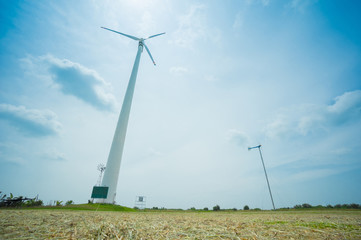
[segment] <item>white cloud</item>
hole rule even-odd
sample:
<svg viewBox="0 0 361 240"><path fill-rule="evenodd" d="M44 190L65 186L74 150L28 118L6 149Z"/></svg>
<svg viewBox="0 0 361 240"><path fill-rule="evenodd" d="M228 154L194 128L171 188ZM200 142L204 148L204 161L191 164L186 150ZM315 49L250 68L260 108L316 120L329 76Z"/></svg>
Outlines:
<svg viewBox="0 0 361 240"><path fill-rule="evenodd" d="M337 127L348 122L357 121L361 119L361 90L355 90L357 91L347 92L335 98L335 103L329 106L317 105L305 105L296 107L292 109L286 109L277 115L274 120L267 125L265 131L267 136L271 138L280 137L288 137L296 135L301 135L305 136L318 131L325 131L330 128Z"/></svg>
<svg viewBox="0 0 361 240"><path fill-rule="evenodd" d="M188 13L184 15L179 18L179 27L175 32L173 36L175 44L182 47L192 49L195 42L201 39L206 37L206 20L204 11L206 6L202 5L192 5L189 9Z"/></svg>
<svg viewBox="0 0 361 240"><path fill-rule="evenodd" d="M175 67L171 67L169 70L169 71L172 75L179 76L183 75L189 72L187 68L180 66L173 66Z"/></svg>
<svg viewBox="0 0 361 240"><path fill-rule="evenodd" d="M147 151L147 155L150 157L159 157L163 155L162 152L158 151L158 150L151 147L149 147Z"/></svg>
<svg viewBox="0 0 361 240"><path fill-rule="evenodd" d="M48 149L43 153L37 154L42 158L48 160L58 161L62 161L66 160L66 157L64 153L57 151L59 150L53 149Z"/></svg>
<svg viewBox="0 0 361 240"><path fill-rule="evenodd" d="M195 4L190 6L188 12L178 18L178 27L176 31L172 35L172 39L174 39L169 42L180 47L189 49L193 50L199 42L205 43L207 41L211 42L215 44L221 45L223 32L218 28L213 25L213 26L209 23L207 13L207 6L200 4Z"/></svg>
<svg viewBox="0 0 361 240"><path fill-rule="evenodd" d="M234 30L238 30L242 28L241 27L243 26L244 19L243 18L243 13L239 12L238 12L233 23L232 27Z"/></svg>
<svg viewBox="0 0 361 240"><path fill-rule="evenodd" d="M323 168L325 169L321 169L309 170L303 171L292 175L291 179L298 181L307 181L315 179L329 177L327 176L338 174L344 170L337 169L333 169Z"/></svg>
<svg viewBox="0 0 361 240"><path fill-rule="evenodd" d="M18 142L14 143L10 142L0 142L0 161L5 163L9 163L17 165L23 165L30 162L34 163L34 159L38 160L42 159L46 161L62 161L66 160L65 154L53 148L48 149L48 147L43 147L38 151L31 151L35 149L35 148L30 149L32 150L26 149L30 143L26 144Z"/></svg>
<svg viewBox="0 0 361 240"><path fill-rule="evenodd" d="M137 24L139 29L138 34L140 34L140 37L148 37L143 34L149 34L149 33L153 34L157 34L152 32L155 31L156 22L155 22L153 17L149 11L145 11L141 18L139 23Z"/></svg>
<svg viewBox="0 0 361 240"><path fill-rule="evenodd" d="M341 147L339 148L333 149L331 150L331 154L338 155L344 155L350 153L352 149L348 147Z"/></svg>
<svg viewBox="0 0 361 240"><path fill-rule="evenodd" d="M246 0L245 3L246 7L243 8L235 15L234 20L232 25L232 29L235 31L239 31L241 29L245 22L246 13L247 13L248 6L255 4L260 4L264 7L266 7L270 4L270 0Z"/></svg>
<svg viewBox="0 0 361 240"><path fill-rule="evenodd" d="M29 57L21 61L26 64L34 76L44 76L44 74L51 79L52 83L56 85L64 94L71 95L101 110L113 110L116 104L114 95L110 93L111 85L102 78L97 72L82 65L66 59L59 59L51 55L47 55L36 58ZM47 70L44 73L44 63Z"/></svg>
<svg viewBox="0 0 361 240"><path fill-rule="evenodd" d="M275 138L279 136L283 136L286 135L291 128L291 124L289 119L287 119L287 116L283 114L278 114L273 121L269 123L266 127L265 132L267 136L271 138Z"/></svg>
<svg viewBox="0 0 361 240"><path fill-rule="evenodd" d="M27 162L21 157L17 156L9 156L9 154L2 156L1 152L0 154L2 163L3 162L4 162L16 165L23 165Z"/></svg>
<svg viewBox="0 0 361 240"><path fill-rule="evenodd" d="M318 0L292 0L289 4L290 7L302 13L310 6L318 2Z"/></svg>
<svg viewBox="0 0 361 240"><path fill-rule="evenodd" d="M264 6L268 6L270 4L270 0L262 0L263 7Z"/></svg>
<svg viewBox="0 0 361 240"><path fill-rule="evenodd" d="M215 82L219 80L218 78L213 75L205 75L205 80L209 82Z"/></svg>
<svg viewBox="0 0 361 240"><path fill-rule="evenodd" d="M227 134L228 136L229 141L233 142L240 146L241 147L245 147L250 143L249 138L246 133L243 132L239 130L235 129L230 129Z"/></svg>
<svg viewBox="0 0 361 240"><path fill-rule="evenodd" d="M22 165L26 162L23 158L19 156L19 148L18 144L6 142L7 143L0 142L0 162L13 164L16 165Z"/></svg>
<svg viewBox="0 0 361 240"><path fill-rule="evenodd" d="M45 61L50 64L49 70L52 75L53 81L60 85L61 91L66 94L72 95L90 104L99 109L106 110L113 110L115 106L115 98L112 94L108 92L108 88L110 88L110 84L108 83L102 78L93 70L87 68L77 63L72 62L66 59L62 60L49 55L41 58Z"/></svg>
<svg viewBox="0 0 361 240"><path fill-rule="evenodd" d="M8 104L0 104L0 118L5 120L15 127L22 133L26 135L33 136L43 136L57 134L60 130L62 125L58 122L57 117L55 113L49 110L28 109L23 106L15 106Z"/></svg>
<svg viewBox="0 0 361 240"><path fill-rule="evenodd" d="M270 4L270 0L256 0L258 1L254 0L247 0L244 2L248 5L250 5L254 3L260 3L264 6L268 6Z"/></svg>
<svg viewBox="0 0 361 240"><path fill-rule="evenodd" d="M335 98L335 103L327 108L329 112L336 114L345 114L350 117L361 113L361 90L358 90L350 92L346 92L342 95Z"/></svg>

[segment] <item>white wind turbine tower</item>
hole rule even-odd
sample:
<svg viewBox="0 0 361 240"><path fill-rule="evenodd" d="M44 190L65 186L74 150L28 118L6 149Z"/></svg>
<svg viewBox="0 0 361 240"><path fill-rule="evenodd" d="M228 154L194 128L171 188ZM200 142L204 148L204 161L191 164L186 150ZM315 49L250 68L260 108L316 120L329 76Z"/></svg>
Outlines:
<svg viewBox="0 0 361 240"><path fill-rule="evenodd" d="M144 46L149 55L154 65L156 65L152 56L148 48L144 42L146 40L166 33L162 33L150 36L146 38L139 38L116 31L105 27L100 27L102 28L124 36L132 39L139 42L138 49L137 53L131 74L126 92L121 110L112 143L106 166L102 182L102 187L108 187L108 192L102 197L97 201L104 203L115 203L116 189L118 181L120 166L124 145L128 122L131 106L137 75L141 55Z"/></svg>

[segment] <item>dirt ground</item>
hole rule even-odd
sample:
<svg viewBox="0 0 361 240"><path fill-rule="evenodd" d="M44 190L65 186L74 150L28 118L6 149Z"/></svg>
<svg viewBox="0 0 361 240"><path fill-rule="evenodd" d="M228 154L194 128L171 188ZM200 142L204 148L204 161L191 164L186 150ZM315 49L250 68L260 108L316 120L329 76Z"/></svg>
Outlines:
<svg viewBox="0 0 361 240"><path fill-rule="evenodd" d="M260 211L256 212L248 211L226 212L181 212L107 212L85 211L55 210L0 210L0 239L361 239L361 211L334 210L330 211Z"/></svg>

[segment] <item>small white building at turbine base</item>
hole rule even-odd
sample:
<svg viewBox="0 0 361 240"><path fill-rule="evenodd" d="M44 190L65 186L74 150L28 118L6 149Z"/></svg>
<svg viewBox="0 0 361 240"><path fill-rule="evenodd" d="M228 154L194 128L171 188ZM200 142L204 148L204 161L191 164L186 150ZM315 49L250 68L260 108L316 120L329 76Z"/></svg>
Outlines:
<svg viewBox="0 0 361 240"><path fill-rule="evenodd" d="M149 50L144 41L150 38L152 38L166 33L157 34L144 39L143 38L139 38L119 32L107 28L101 27L107 30L117 33L130 38L139 42L138 49L126 92L121 110L114 135L102 182L100 187L103 191L103 195L96 195L97 202L102 203L108 203L113 204L115 203L116 191L118 180L120 167L127 129L130 112L133 96L136 81L139 65L141 55L143 51L144 46L155 66L155 63ZM104 195L105 191L107 193ZM93 191L94 194L94 188ZM93 199L93 193L92 196Z"/></svg>

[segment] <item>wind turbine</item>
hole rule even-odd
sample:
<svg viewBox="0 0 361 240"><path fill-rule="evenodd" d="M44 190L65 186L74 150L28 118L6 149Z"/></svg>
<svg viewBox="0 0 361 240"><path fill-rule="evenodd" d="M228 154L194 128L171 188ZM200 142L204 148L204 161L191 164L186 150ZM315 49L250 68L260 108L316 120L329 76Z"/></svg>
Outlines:
<svg viewBox="0 0 361 240"><path fill-rule="evenodd" d="M265 166L263 159L263 157L261 151L261 146L263 145L257 145L259 146L252 147L248 147L249 152L252 149L258 148L262 163L266 179L267 183L270 196L272 202L273 208L275 211L275 207L272 194L268 178Z"/></svg>
<svg viewBox="0 0 361 240"><path fill-rule="evenodd" d="M115 204L116 189L118 181L120 166L124 145L127 128L131 106L139 64L141 55L143 51L144 46L154 65L156 65L152 56L149 50L144 41L161 35L165 34L165 32L150 36L146 38L139 38L116 31L105 27L100 27L102 28L124 36L132 39L138 42L138 49L137 53L131 74L124 99L113 139L104 174L102 182L102 186L108 187L108 192L107 197L99 201L99 202Z"/></svg>

